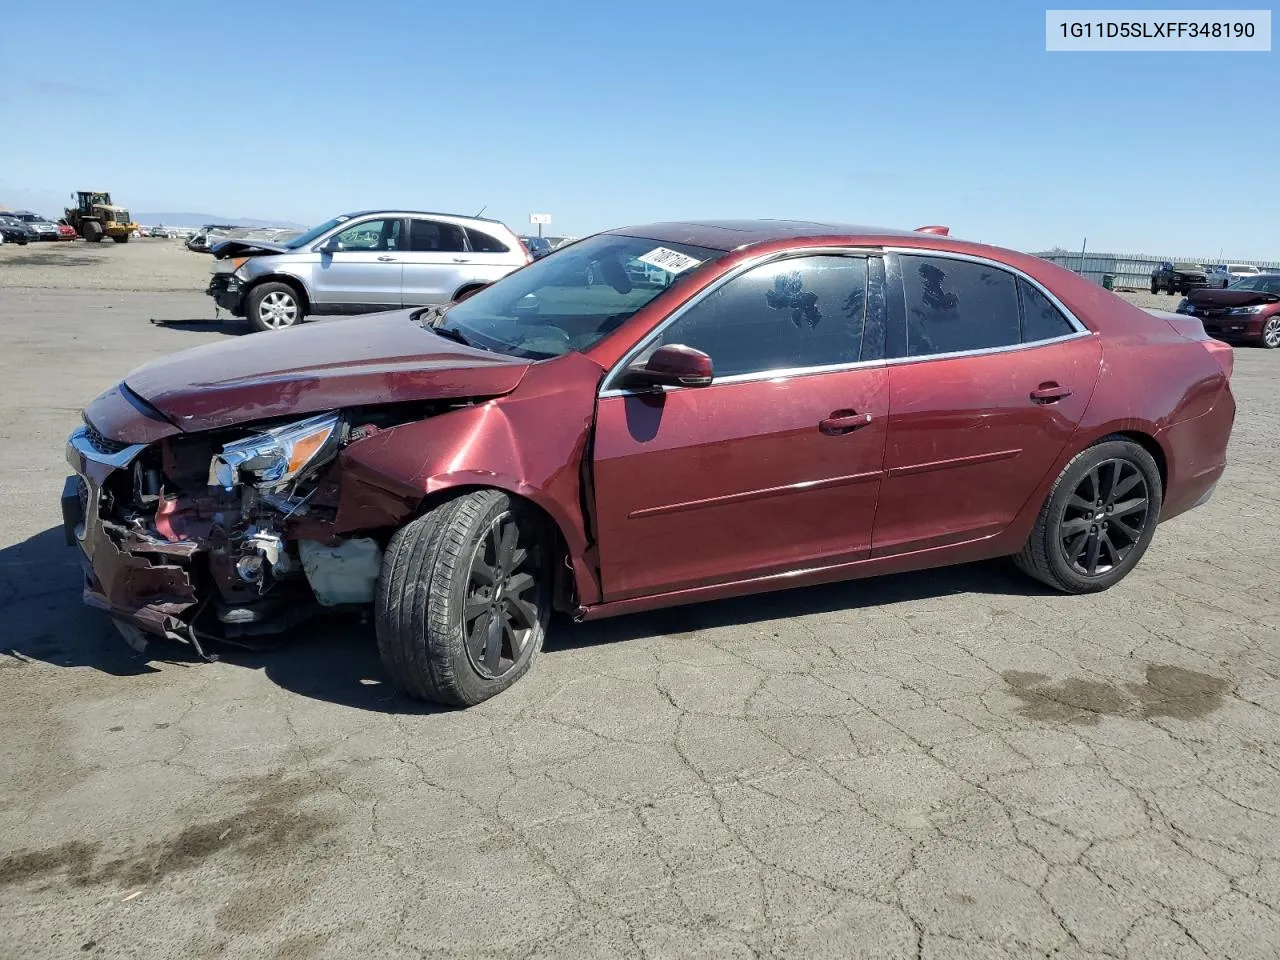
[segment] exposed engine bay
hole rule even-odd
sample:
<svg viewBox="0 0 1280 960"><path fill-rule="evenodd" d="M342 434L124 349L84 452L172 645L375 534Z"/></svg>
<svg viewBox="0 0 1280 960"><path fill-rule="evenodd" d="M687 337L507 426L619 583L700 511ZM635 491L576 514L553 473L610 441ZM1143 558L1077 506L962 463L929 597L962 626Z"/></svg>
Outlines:
<svg viewBox="0 0 1280 960"><path fill-rule="evenodd" d="M372 602L387 532L334 534L340 494L340 450L405 420L416 420L467 403L444 403L328 413L278 424L167 437L140 449L127 465L95 476L88 459L78 479L82 521L76 529L88 558L86 599L153 632L192 644L202 656L201 636L257 647L256 638L284 630L323 609L357 609ZM98 453L118 452L123 445L106 439L87 423L83 435ZM138 626L120 626L135 647L146 639Z"/></svg>

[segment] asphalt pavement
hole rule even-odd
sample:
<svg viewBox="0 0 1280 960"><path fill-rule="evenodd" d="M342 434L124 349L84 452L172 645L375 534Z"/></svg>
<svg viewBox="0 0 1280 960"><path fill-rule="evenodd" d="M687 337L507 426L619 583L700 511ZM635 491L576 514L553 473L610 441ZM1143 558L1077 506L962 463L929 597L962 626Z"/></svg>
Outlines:
<svg viewBox="0 0 1280 960"><path fill-rule="evenodd" d="M0 548L0 957L291 958L550 957L1117 958L1273 958L1280 955L1280 576L1280 353L1238 348L1234 384L1239 410L1227 473L1209 505L1162 526L1134 574L1102 596L1053 595L998 562L715 603L585 625L559 623L536 670L507 693L470 711L440 711L396 696L380 669L369 626L353 619L310 624L268 653L223 650L219 663L196 662L176 647L138 656L79 601L77 564L58 527L64 441L83 403L147 358L244 333L244 326L211 323L211 303L199 293L77 289L73 267L61 287L27 289L11 273L1 285Z"/></svg>

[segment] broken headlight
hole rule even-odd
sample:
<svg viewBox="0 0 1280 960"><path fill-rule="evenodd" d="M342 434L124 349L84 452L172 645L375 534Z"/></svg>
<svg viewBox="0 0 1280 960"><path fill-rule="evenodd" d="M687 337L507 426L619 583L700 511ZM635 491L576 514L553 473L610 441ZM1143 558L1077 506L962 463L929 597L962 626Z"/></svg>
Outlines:
<svg viewBox="0 0 1280 960"><path fill-rule="evenodd" d="M244 481L266 490L274 490L293 482L306 470L320 465L332 458L342 443L342 420L339 414L330 413L271 429L224 446L221 452L211 457L208 484L230 490Z"/></svg>

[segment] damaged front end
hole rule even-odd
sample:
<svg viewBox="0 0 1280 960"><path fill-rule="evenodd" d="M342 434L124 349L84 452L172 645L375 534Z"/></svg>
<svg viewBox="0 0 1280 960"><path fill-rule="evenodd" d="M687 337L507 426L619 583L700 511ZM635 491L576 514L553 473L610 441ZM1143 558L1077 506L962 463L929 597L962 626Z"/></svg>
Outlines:
<svg viewBox="0 0 1280 960"><path fill-rule="evenodd" d="M85 566L84 602L111 615L132 645L141 649L147 636L186 642L206 657L202 640L214 638L256 647L255 637L281 632L321 609L369 604L381 561L381 546L374 537L335 537L332 527L338 504L336 457L341 448L371 426L354 427L338 412L251 431L243 429L168 436L150 444L127 444L104 437L88 421L69 438L66 456L75 473L64 488L63 511L68 543L80 547Z"/></svg>

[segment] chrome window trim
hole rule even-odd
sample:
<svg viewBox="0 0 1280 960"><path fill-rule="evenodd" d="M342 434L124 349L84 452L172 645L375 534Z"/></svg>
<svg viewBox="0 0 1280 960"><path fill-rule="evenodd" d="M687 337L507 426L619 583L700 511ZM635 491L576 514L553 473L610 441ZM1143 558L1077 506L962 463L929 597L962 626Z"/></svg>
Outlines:
<svg viewBox="0 0 1280 960"><path fill-rule="evenodd" d="M634 395L645 392L610 386L611 381L640 353L669 326L714 291L754 267L776 260L805 256L839 255L869 258L889 253L961 260L1002 270L1026 281L1045 296L1064 316L1073 329L1072 333L1058 337L996 347L916 356L908 356L797 368L786 368L714 378L709 387L662 387L660 391L713 388L718 385L783 379L860 369L1016 352L1075 340L1095 335L1050 290L1020 269L998 261L974 255L922 247L851 247L793 248L744 261L682 305L624 355L608 372L598 393L598 399Z"/></svg>
<svg viewBox="0 0 1280 960"><path fill-rule="evenodd" d="M937 251L926 248L885 246L882 252L903 255L926 256L970 262L1002 270L1026 281L1042 293L1064 316L1076 331L1082 333L1091 333L1088 327L1079 320L1054 294L1038 281L1018 268L995 260L974 255L948 251ZM1067 338L1063 337L1020 344L1022 346L1032 346Z"/></svg>
<svg viewBox="0 0 1280 960"><path fill-rule="evenodd" d="M600 397L632 394L636 391L609 386L611 381L623 371L631 361L667 328L717 290L748 271L773 261L811 256L838 256L866 259L881 254L881 247L838 246L826 247L791 248L751 258L739 264L682 304L620 358L601 381ZM742 378L761 379L772 378L768 371L757 374L746 374L714 379L712 386L719 383L736 382ZM860 361L847 364L834 365L834 368L862 365ZM868 365L883 361L867 361Z"/></svg>

